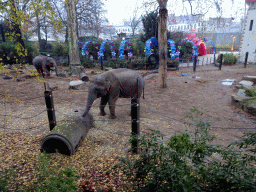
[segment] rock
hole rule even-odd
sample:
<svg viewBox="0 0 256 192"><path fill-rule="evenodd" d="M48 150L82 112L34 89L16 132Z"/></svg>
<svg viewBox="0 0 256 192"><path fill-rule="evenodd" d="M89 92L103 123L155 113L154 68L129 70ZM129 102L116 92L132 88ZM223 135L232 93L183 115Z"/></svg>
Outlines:
<svg viewBox="0 0 256 192"><path fill-rule="evenodd" d="M58 75L58 76L68 78L69 76L68 72L64 70L65 71L60 72Z"/></svg>
<svg viewBox="0 0 256 192"><path fill-rule="evenodd" d="M237 93L231 96L231 99L232 101L242 103L252 98L248 96L247 96L244 89L239 89Z"/></svg>
<svg viewBox="0 0 256 192"><path fill-rule="evenodd" d="M244 88L248 89L252 87L254 83L255 82L244 80L243 80L238 83L238 84L243 86Z"/></svg>
<svg viewBox="0 0 256 192"><path fill-rule="evenodd" d="M76 76L83 72L84 68L81 66L75 66L73 67L72 68L72 75Z"/></svg>
<svg viewBox="0 0 256 192"><path fill-rule="evenodd" d="M244 80L251 81L255 83L256 83L256 76L244 76L242 79Z"/></svg>
<svg viewBox="0 0 256 192"><path fill-rule="evenodd" d="M28 79L34 77L30 75L31 74L26 73L24 74L23 74L17 77L16 81L20 82L18 81L25 81L23 80Z"/></svg>
<svg viewBox="0 0 256 192"><path fill-rule="evenodd" d="M244 106L245 111L246 111L254 115L256 115L256 100L248 100L246 104Z"/></svg>
<svg viewBox="0 0 256 192"><path fill-rule="evenodd" d="M69 89L74 89L79 90L85 88L86 83L85 82L81 80L76 80L78 81L71 81L69 84Z"/></svg>

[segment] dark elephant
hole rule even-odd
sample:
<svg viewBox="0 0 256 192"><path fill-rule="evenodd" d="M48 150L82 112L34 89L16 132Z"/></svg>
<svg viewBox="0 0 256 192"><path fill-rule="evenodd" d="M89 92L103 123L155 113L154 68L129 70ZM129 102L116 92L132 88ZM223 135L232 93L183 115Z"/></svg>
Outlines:
<svg viewBox="0 0 256 192"><path fill-rule="evenodd" d="M57 66L55 61L52 57L40 55L38 56L36 56L33 60L33 64L37 70L40 75L44 76L47 75L45 76L50 76L50 68L53 67L55 68L56 75L58 76Z"/></svg>
<svg viewBox="0 0 256 192"><path fill-rule="evenodd" d="M145 83L143 77L135 71L129 69L122 68L118 69L114 69L92 77L88 89L87 107L82 115L84 117L89 111L93 103L97 98L101 97L100 107L100 115L106 115L104 109L107 103L109 104L110 114L110 118L112 119L116 118L115 113L115 104L118 98L123 98L140 97L144 89Z"/></svg>

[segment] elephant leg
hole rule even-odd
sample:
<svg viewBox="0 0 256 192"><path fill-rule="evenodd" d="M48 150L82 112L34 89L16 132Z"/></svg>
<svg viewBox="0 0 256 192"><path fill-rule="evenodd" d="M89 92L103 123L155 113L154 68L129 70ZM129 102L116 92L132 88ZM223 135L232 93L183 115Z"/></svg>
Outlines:
<svg viewBox="0 0 256 192"><path fill-rule="evenodd" d="M119 97L110 99L109 100L108 104L109 103L110 117L111 119L115 119L116 118L115 111L115 105L116 101L118 98Z"/></svg>
<svg viewBox="0 0 256 192"><path fill-rule="evenodd" d="M103 96L102 98L101 96L100 109L100 114L101 116L105 116L106 114L104 110L105 107L108 101L109 97L110 96Z"/></svg>

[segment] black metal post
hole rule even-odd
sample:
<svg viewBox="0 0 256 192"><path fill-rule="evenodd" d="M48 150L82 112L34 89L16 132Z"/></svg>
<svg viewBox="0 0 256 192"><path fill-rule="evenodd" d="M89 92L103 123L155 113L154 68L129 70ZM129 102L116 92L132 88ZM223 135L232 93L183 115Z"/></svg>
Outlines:
<svg viewBox="0 0 256 192"><path fill-rule="evenodd" d="M48 116L50 131L56 126L56 119L54 107L52 93L52 91L45 91L44 93L45 97L46 105Z"/></svg>
<svg viewBox="0 0 256 192"><path fill-rule="evenodd" d="M249 52L246 52L245 59L244 67L246 68L247 65Z"/></svg>
<svg viewBox="0 0 256 192"><path fill-rule="evenodd" d="M193 70L195 73L196 69L197 57L195 55L193 63Z"/></svg>
<svg viewBox="0 0 256 192"><path fill-rule="evenodd" d="M100 57L101 63L101 70L103 70L103 56Z"/></svg>
<svg viewBox="0 0 256 192"><path fill-rule="evenodd" d="M132 98L131 101L131 112L132 128L132 133L131 133L134 137L131 144L132 144L131 148L133 153L137 153L138 151L138 136L140 132L139 119L140 107L139 102L139 98Z"/></svg>
<svg viewBox="0 0 256 192"><path fill-rule="evenodd" d="M223 54L220 54L220 60L219 69L220 71L222 67L222 63L223 61L222 62L223 58Z"/></svg>
<svg viewBox="0 0 256 192"><path fill-rule="evenodd" d="M216 57L214 52L214 66L216 63Z"/></svg>

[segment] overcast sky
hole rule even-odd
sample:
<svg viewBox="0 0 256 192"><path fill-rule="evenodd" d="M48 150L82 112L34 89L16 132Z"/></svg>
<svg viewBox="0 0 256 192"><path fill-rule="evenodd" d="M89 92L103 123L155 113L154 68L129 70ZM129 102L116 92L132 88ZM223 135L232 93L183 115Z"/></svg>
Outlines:
<svg viewBox="0 0 256 192"><path fill-rule="evenodd" d="M127 1L119 0L104 0L106 10L108 11L106 15L111 25L117 25L122 24L123 20L128 20L131 18L136 7L141 7L143 4L143 2L147 2L147 0L125 0ZM245 0L234 0L234 4L232 6L231 0L223 0L222 5L223 13L223 17L233 17L235 18L240 17L244 15L244 10ZM190 8L188 2L182 3L182 0L169 0L167 10L168 8L168 14L173 13L177 16L190 14ZM206 17L214 17L218 16L215 10L215 5L214 8L209 8L209 5L203 4L202 5L202 12L206 12L206 8L209 9L208 13L207 12ZM141 9L140 16L143 12L143 9ZM196 5L193 6L196 7Z"/></svg>

